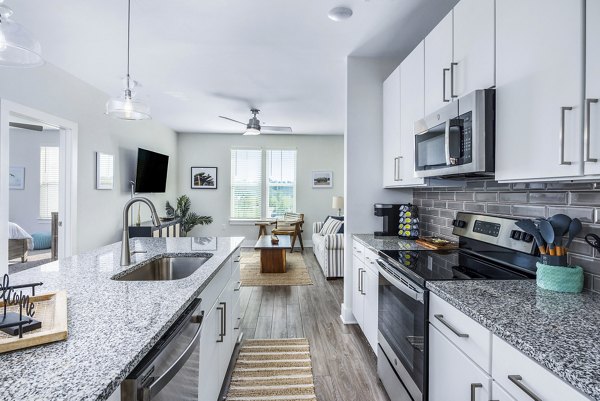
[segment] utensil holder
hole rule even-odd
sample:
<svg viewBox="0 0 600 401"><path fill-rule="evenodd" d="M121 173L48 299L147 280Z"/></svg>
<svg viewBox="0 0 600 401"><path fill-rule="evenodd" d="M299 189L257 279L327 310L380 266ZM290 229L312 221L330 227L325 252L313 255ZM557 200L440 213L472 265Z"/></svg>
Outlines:
<svg viewBox="0 0 600 401"><path fill-rule="evenodd" d="M553 266L567 266L568 264L567 257L566 255L560 256L553 256L546 254L542 254L544 255L540 255L540 260L542 264Z"/></svg>
<svg viewBox="0 0 600 401"><path fill-rule="evenodd" d="M583 289L584 278L583 269L579 266L568 266L550 265L539 262L537 262L536 283L538 287L556 292L573 293L580 293Z"/></svg>

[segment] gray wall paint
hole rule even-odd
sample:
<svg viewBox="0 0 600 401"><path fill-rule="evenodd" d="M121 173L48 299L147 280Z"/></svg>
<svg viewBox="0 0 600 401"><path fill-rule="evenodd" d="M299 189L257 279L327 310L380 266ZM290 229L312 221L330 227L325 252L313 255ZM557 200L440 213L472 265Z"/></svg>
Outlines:
<svg viewBox="0 0 600 401"><path fill-rule="evenodd" d="M167 186L167 194L148 196L159 205L174 194L177 187L177 178L175 165L177 146L175 132L154 121L124 121L112 119L104 115L105 103L110 96L49 63L39 68L31 69L3 69L0 75L0 97L78 123L79 127L78 160L78 248L75 252L81 252L120 240L122 206L129 197L128 181L134 178L137 149L140 146L172 156ZM113 191L95 191L95 153L98 151L115 155L115 186Z"/></svg>
<svg viewBox="0 0 600 401"><path fill-rule="evenodd" d="M28 130L10 128L10 162L11 166L25 167L25 190L10 190L9 199L9 221L17 224L31 234L39 232L51 233L51 220L39 220L40 196L40 146L59 146L59 131L51 131L39 132Z"/></svg>
<svg viewBox="0 0 600 401"><path fill-rule="evenodd" d="M563 213L573 218L577 217L582 220L584 227L579 237L572 243L569 255L569 263L582 266L585 271L585 287L600 293L600 254L592 249L583 239L584 235L590 232L600 235L600 185L592 183L524 183L502 184L491 181L474 181L455 188L420 188L414 190L414 203L419 206L423 235L437 235L452 238L452 228L451 223L457 211L464 211L506 216L537 218L551 216L558 213Z"/></svg>
<svg viewBox="0 0 600 401"><path fill-rule="evenodd" d="M310 241L313 222L321 221L328 215L338 213L331 208L332 197L344 194L343 147L343 139L342 135L330 136L296 136L274 135L248 136L239 135L180 133L178 137L178 162L179 190L176 195L186 194L190 197L194 211L203 215L211 215L214 219L213 225L199 226L192 231L192 235L245 236L248 245L256 239L258 229L253 225L240 225L230 224L230 149L235 148L297 149L297 197L296 208L298 212L305 214L304 239ZM218 186L217 190L207 189L190 189L191 173L190 169L194 166L201 167L218 167ZM313 170L333 170L333 188L313 189L311 179Z"/></svg>

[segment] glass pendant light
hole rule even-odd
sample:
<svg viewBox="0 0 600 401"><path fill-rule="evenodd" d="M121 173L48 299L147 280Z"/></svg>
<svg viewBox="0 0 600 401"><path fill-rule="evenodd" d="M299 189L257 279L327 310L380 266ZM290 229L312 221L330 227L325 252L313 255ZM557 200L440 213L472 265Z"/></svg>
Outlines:
<svg viewBox="0 0 600 401"><path fill-rule="evenodd" d="M142 120L151 118L150 107L146 104L138 100L135 100L135 88L139 84L130 77L130 38L131 16L131 0L128 0L128 22L127 45L127 73L124 82L124 88L122 96L110 99L106 104L106 114L112 117L127 120Z"/></svg>
<svg viewBox="0 0 600 401"><path fill-rule="evenodd" d="M4 4L4 0L0 0L0 65L10 67L36 67L44 64L41 54L41 47L40 43L33 39L24 27L10 19L13 13L12 9Z"/></svg>

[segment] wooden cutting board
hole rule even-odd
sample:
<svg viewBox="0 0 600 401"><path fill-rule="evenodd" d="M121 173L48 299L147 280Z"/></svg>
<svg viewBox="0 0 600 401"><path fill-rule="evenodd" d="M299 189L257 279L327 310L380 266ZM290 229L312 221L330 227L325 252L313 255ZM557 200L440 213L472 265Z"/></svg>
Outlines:
<svg viewBox="0 0 600 401"><path fill-rule="evenodd" d="M438 243L433 240L437 239L441 239L437 237L422 237L418 239L417 238L416 243L433 250L452 250L458 248L458 242L446 242Z"/></svg>

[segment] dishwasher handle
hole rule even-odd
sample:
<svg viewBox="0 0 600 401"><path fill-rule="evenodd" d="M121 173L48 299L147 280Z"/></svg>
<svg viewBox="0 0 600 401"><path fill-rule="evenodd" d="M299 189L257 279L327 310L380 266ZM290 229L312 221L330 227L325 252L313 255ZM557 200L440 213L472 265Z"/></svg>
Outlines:
<svg viewBox="0 0 600 401"><path fill-rule="evenodd" d="M196 324L198 324L198 328L191 341L186 348L172 365L157 379L151 384L140 389L142 396L142 401L149 401L153 399L173 378L181 369L183 367L199 344L204 316L204 310L198 315L191 316L191 321Z"/></svg>

